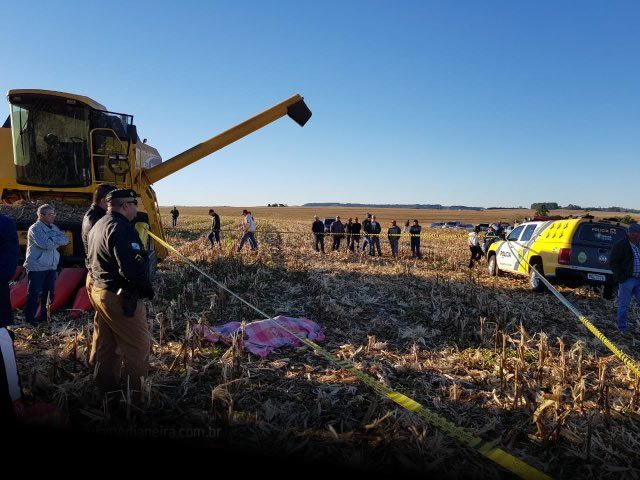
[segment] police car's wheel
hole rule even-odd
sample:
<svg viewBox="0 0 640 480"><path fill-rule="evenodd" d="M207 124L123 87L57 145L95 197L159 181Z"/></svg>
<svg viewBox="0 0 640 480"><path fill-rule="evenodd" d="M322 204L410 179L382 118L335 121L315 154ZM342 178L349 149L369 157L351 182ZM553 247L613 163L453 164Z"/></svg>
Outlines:
<svg viewBox="0 0 640 480"><path fill-rule="evenodd" d="M499 267L498 269L497 264L496 255L492 255L489 257L488 264L488 271L491 276L501 275L500 274Z"/></svg>
<svg viewBox="0 0 640 480"><path fill-rule="evenodd" d="M545 290L545 285L538 275L536 275L535 271L542 273L543 269L541 264L534 264L530 270L529 275L529 281L531 290L536 292L540 292Z"/></svg>

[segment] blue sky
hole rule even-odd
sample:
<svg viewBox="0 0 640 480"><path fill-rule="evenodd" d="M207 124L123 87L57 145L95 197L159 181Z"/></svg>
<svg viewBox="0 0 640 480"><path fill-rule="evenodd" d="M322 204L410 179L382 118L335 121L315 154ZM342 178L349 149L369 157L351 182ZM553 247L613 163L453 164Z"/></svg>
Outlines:
<svg viewBox="0 0 640 480"><path fill-rule="evenodd" d="M302 130L286 117L154 185L162 205L260 205L274 202L292 204L327 201L386 203L433 203L484 206L525 206L539 201L639 208L640 156L640 1L395 1L295 1L69 2L3 2L3 40L0 44L0 89L39 88L84 93L114 111L133 114L139 131L166 159L299 92L315 114Z"/></svg>

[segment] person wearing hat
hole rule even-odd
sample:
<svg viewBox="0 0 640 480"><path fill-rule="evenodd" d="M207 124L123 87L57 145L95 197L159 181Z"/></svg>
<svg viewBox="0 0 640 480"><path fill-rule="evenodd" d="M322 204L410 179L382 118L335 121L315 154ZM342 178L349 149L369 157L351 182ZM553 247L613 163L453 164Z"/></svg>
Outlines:
<svg viewBox="0 0 640 480"><path fill-rule="evenodd" d="M24 266L27 271L28 285L28 297L24 312L26 321L33 325L47 321L47 300L53 300L57 271L60 255L57 249L61 246L67 245L69 241L67 237L54 223L56 216L54 206L47 204L42 204L37 211L38 220L29 228L27 238L27 247ZM38 307L38 300L40 300L40 319L35 318Z"/></svg>
<svg viewBox="0 0 640 480"><path fill-rule="evenodd" d="M391 249L392 255L396 259L398 256L398 250L399 240L401 233L401 228L397 224L396 220L392 220L391 226L388 230L388 238Z"/></svg>
<svg viewBox="0 0 640 480"><path fill-rule="evenodd" d="M243 209L242 213L243 217L243 227L244 233L242 237L237 251L240 252L246 241L248 240L252 250L255 251L258 249L258 244L255 235L256 226L255 221L250 211Z"/></svg>
<svg viewBox="0 0 640 480"><path fill-rule="evenodd" d="M628 311L632 297L635 297L637 302L640 303L640 224L634 223L628 227L628 237L616 243L612 248L610 260L611 269L613 272L615 281L619 282L618 295L617 327L623 336L627 336L628 322Z"/></svg>
<svg viewBox="0 0 640 480"><path fill-rule="evenodd" d="M136 218L138 201L136 191L129 189L117 189L108 193L106 199L108 206L107 214L94 225L88 236L88 264L92 285L90 300L96 311L90 361L96 367L95 378L98 389L103 396L115 391L120 391L123 387L133 392L133 399L138 402L141 398L142 380L148 373L151 338L148 328L145 305L140 298L153 298L154 294L149 275L148 257L132 221Z"/></svg>

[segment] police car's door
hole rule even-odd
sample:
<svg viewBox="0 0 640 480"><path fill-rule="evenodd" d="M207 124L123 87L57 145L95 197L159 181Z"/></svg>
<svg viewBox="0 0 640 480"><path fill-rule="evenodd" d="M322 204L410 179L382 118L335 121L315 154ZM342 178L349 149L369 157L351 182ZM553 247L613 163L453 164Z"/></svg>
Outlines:
<svg viewBox="0 0 640 480"><path fill-rule="evenodd" d="M517 270L518 260L517 261L518 246L517 241L525 226L521 225L510 232L505 241L502 243L497 252L497 262L499 270L508 271L513 271Z"/></svg>

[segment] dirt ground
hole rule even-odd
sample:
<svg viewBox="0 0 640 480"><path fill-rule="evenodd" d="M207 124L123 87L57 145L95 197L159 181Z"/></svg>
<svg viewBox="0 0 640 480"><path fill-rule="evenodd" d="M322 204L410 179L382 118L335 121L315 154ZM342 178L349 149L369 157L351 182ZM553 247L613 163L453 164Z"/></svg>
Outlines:
<svg viewBox="0 0 640 480"><path fill-rule="evenodd" d="M211 219L202 211L182 208L177 228L166 226L167 240L219 282L268 314L310 318L322 327L326 338L321 346L387 386L413 398L432 411L556 478L636 478L640 472L639 381L550 294L529 292L526 278L511 276L490 277L483 263L469 270L465 235L426 229L421 260L410 258L407 240L403 238L400 259L392 259L384 238L382 258L341 250L322 254L312 248L309 219L317 209L252 209L258 221L259 252L237 252L239 209L222 209L223 248L212 250L205 239ZM95 401L91 373L86 364L91 327L91 315L72 321L64 313L54 314L51 324L31 330L17 314L16 347L25 389L30 401L54 402L64 411L72 428L84 432L129 432L132 424L140 431L179 437L187 431L202 436L201 447L211 440L240 451L374 472L406 471L481 478L512 477L508 472L377 393L350 374L305 347L278 349L264 359L242 351L240 344L210 344L192 333L195 324L220 325L231 321L250 322L262 317L173 256L159 265L155 300L147 306L154 343L143 413L126 406L111 410ZM591 321L635 360L640 355L640 342L618 338L615 329L615 300L607 300L590 288L559 288ZM450 219L473 222L479 218L455 214ZM634 303L630 317L637 319L640 311ZM423 222L437 219L421 210Z"/></svg>

